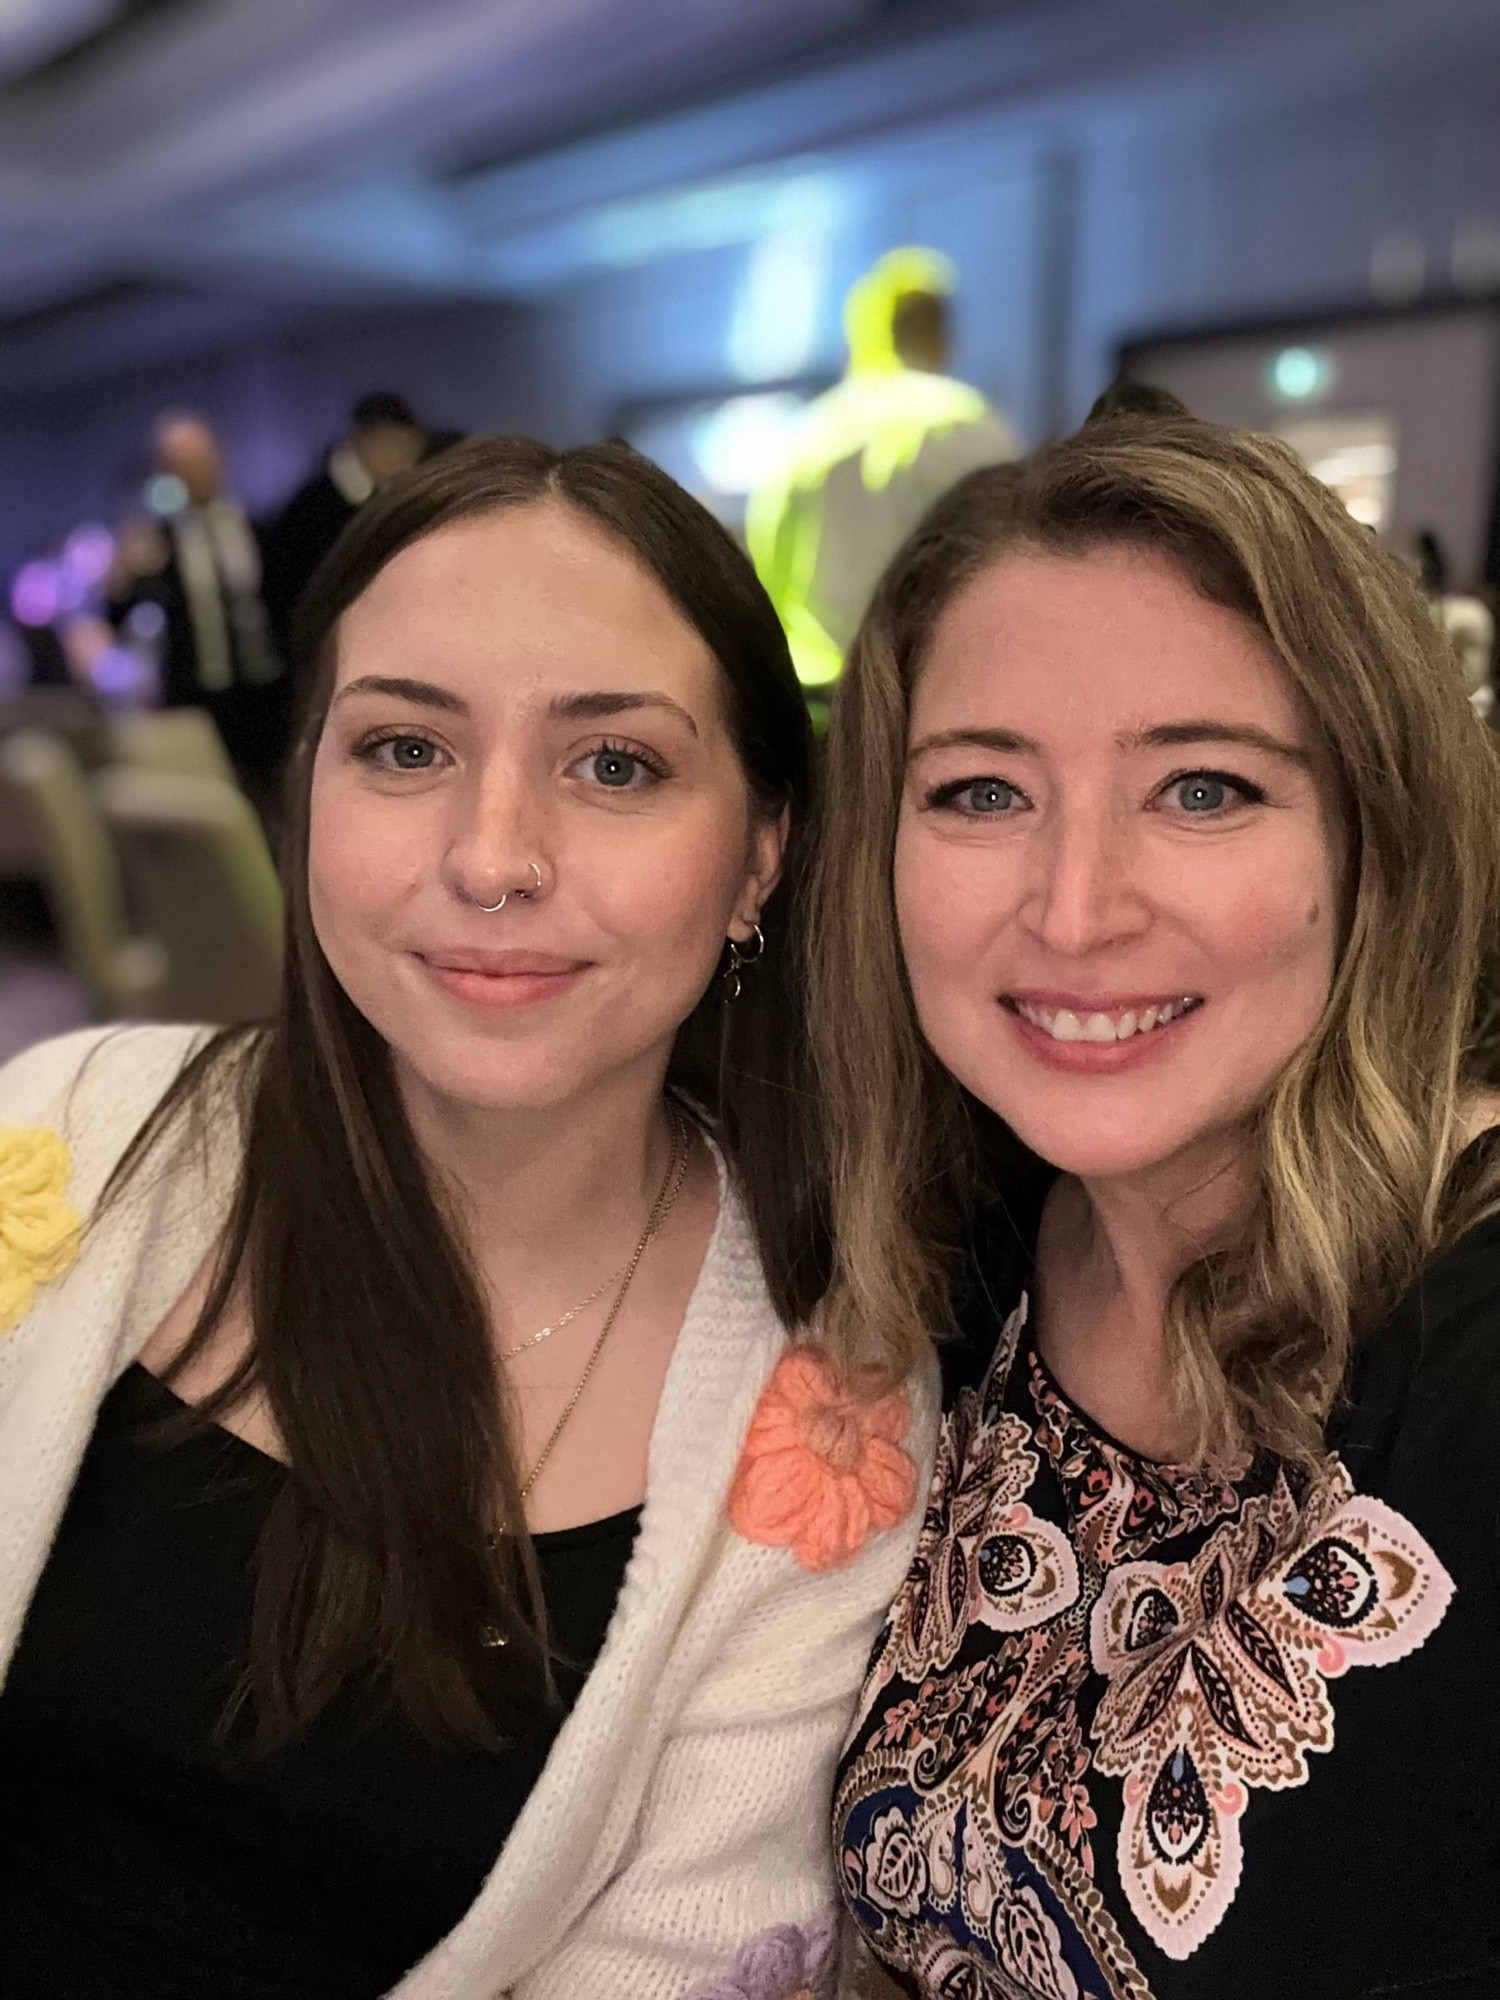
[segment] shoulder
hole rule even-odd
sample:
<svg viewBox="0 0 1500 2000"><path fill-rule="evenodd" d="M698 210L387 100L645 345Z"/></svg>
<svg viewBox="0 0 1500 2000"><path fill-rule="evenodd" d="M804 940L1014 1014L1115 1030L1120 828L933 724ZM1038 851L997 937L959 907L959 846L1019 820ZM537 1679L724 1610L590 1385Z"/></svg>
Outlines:
<svg viewBox="0 0 1500 2000"><path fill-rule="evenodd" d="M126 1146L187 1062L214 1032L208 1028L150 1024L88 1029L36 1045L0 1068L0 1126L11 1133L39 1128L55 1135L70 1151L74 1186L86 1205L91 1202Z"/></svg>
<svg viewBox="0 0 1500 2000"><path fill-rule="evenodd" d="M923 446L923 463L963 472L994 464L1014 461L1020 457L1019 443L1000 412L980 402L977 408L963 407L947 421L938 419Z"/></svg>
<svg viewBox="0 0 1500 2000"><path fill-rule="evenodd" d="M879 1575L886 1596L905 1568L906 1526L915 1531L916 1502L930 1471L938 1422L937 1370L930 1362L883 1396L845 1374L820 1342L817 1324L789 1329L779 1318L766 1286L751 1223L732 1173L715 1147L720 1176L721 1212L663 1395L652 1451L657 1512L676 1494L684 1521L719 1497L733 1534L725 1552L748 1544L777 1558L756 1571L764 1587L840 1599ZM902 1550L893 1582L884 1580L881 1548Z"/></svg>
<svg viewBox="0 0 1500 2000"><path fill-rule="evenodd" d="M1441 1453L1451 1465L1472 1461L1483 1466L1486 1485L1493 1483L1500 1464L1500 1215L1484 1220L1430 1259L1394 1307L1360 1344L1351 1373L1347 1401L1330 1426L1330 1436L1360 1484L1360 1460L1379 1461L1420 1439L1424 1456Z"/></svg>

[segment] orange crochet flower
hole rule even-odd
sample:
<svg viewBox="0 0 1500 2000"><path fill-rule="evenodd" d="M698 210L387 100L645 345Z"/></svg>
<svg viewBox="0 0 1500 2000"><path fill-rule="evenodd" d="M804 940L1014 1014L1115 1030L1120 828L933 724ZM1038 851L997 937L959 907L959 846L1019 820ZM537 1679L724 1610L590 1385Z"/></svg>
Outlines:
<svg viewBox="0 0 1500 2000"><path fill-rule="evenodd" d="M729 1518L737 1533L757 1544L788 1547L804 1569L821 1572L849 1562L873 1531L889 1530L908 1513L915 1495L917 1475L914 1462L901 1445L910 1421L907 1391L899 1388L874 1401L863 1401L818 1348L800 1347L782 1357L763 1392L751 1422L729 1499Z"/></svg>

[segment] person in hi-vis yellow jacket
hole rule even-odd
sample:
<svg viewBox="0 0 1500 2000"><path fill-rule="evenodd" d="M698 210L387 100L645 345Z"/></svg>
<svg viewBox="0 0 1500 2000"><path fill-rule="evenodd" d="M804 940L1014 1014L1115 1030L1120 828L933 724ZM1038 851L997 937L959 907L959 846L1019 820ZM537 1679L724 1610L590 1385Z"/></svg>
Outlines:
<svg viewBox="0 0 1500 2000"><path fill-rule="evenodd" d="M825 689L838 677L846 651L882 569L934 501L969 470L1017 456L1014 433L979 391L942 373L948 349L947 300L955 285L950 261L929 250L905 247L886 254L851 288L843 315L850 360L844 379L808 406L780 472L751 495L745 523L750 554L786 628L799 677L809 690Z"/></svg>

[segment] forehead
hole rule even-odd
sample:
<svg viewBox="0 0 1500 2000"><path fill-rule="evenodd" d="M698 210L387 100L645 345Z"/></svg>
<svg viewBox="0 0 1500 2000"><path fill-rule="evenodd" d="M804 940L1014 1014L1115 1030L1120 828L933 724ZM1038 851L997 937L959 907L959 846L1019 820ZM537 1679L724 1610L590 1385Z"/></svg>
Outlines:
<svg viewBox="0 0 1500 2000"><path fill-rule="evenodd" d="M718 700L720 671L707 645L649 570L618 539L571 508L549 501L499 511L441 527L393 556L338 622L337 684L368 673L393 673L458 685L470 700L531 686L541 693L559 686L633 689L649 683L701 708Z"/></svg>
<svg viewBox="0 0 1500 2000"><path fill-rule="evenodd" d="M938 620L913 696L913 727L951 726L953 709L963 711L964 719L1005 725L1044 742L1061 729L1117 735L1161 722L1198 718L1252 722L1292 741L1308 735L1300 697L1263 635L1241 615L1204 597L1179 566L1155 550L1116 545L1071 556L1021 551L1003 556L962 589Z"/></svg>

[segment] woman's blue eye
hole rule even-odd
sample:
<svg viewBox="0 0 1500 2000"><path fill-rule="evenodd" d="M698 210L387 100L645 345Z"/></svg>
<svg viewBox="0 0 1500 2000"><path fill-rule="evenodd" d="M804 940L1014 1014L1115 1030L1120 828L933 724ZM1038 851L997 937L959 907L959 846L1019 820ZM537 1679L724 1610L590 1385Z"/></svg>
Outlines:
<svg viewBox="0 0 1500 2000"><path fill-rule="evenodd" d="M432 768L436 755L435 746L426 739L417 737L387 738L377 746L377 751L386 753L391 768L404 771L418 771Z"/></svg>
<svg viewBox="0 0 1500 2000"><path fill-rule="evenodd" d="M1229 802L1230 792L1224 781L1212 776L1200 774L1182 778L1173 786L1180 809L1190 813L1209 813L1219 811Z"/></svg>
<svg viewBox="0 0 1500 2000"><path fill-rule="evenodd" d="M629 788L641 767L639 760L625 752L607 749L594 752L586 762L592 766L595 781L607 787L621 789Z"/></svg>
<svg viewBox="0 0 1500 2000"><path fill-rule="evenodd" d="M1007 812L1015 802L1017 795L1014 788L1001 780L982 780L967 786L962 796L968 811L978 814L993 814Z"/></svg>

